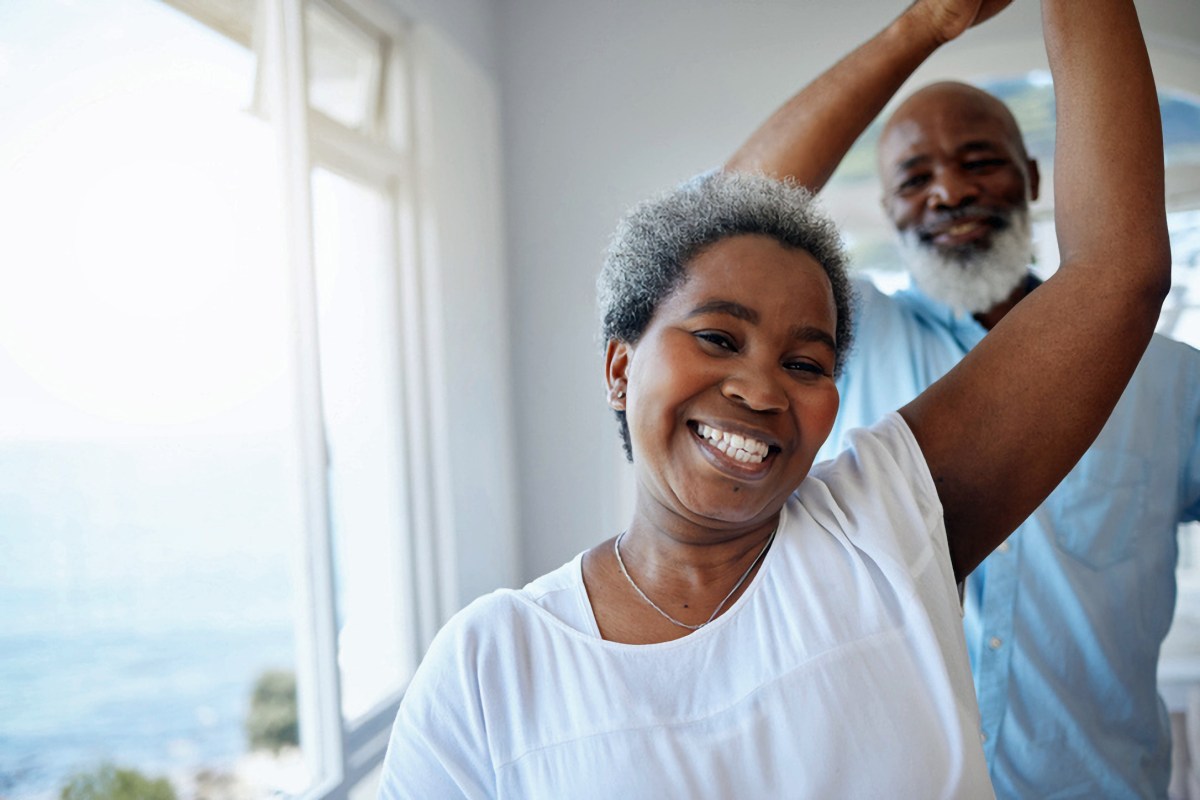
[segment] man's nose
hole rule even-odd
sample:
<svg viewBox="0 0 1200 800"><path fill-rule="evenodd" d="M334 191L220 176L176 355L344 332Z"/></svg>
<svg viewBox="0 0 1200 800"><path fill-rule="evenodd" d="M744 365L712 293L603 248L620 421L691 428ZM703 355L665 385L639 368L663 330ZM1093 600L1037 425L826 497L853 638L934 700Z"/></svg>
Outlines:
<svg viewBox="0 0 1200 800"><path fill-rule="evenodd" d="M939 172L930 184L927 200L929 207L936 209L953 209L972 204L979 200L979 190L975 183L966 175L957 170L947 169Z"/></svg>

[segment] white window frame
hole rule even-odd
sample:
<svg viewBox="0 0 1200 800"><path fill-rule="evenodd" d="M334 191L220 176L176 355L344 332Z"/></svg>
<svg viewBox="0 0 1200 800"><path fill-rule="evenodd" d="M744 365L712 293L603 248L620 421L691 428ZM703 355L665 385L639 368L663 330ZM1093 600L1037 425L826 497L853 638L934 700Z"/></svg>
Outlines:
<svg viewBox="0 0 1200 800"><path fill-rule="evenodd" d="M404 344L395 355L395 381L401 382L401 436L392 445L398 450L408 541L396 543L407 574L394 576L411 588L410 607L415 610L411 648L422 654L453 605L452 573L438 544L445 525L445 459L429 440L433 412L429 361L430 325L426 311L431 304L421 258L419 193L416 183L414 96L410 21L381 0L262 0L252 25L238 15L236 0L164 0L186 14L255 50L258 70L256 104L275 130L281 158L287 236L285 245L292 290L295 392L299 418L300 476L304 526L296 551L296 664L300 743L313 783L303 797L344 799L381 764L404 686L352 723L343 720L338 656L328 457L322 407L313 234L312 171L318 166L378 190L391 204L393 252L388 255L397 277L395 340ZM359 132L308 106L305 10L315 4L380 45L380 73L374 80L380 113Z"/></svg>

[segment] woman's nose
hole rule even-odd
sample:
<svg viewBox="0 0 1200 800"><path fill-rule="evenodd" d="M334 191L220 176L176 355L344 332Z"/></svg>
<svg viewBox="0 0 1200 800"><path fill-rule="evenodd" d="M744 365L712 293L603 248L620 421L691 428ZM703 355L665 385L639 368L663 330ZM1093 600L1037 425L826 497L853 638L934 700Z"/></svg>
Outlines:
<svg viewBox="0 0 1200 800"><path fill-rule="evenodd" d="M773 369L743 369L725 379L722 385L722 392L725 397L754 411L766 412L786 410L789 403L787 394L774 372L780 369L776 365Z"/></svg>

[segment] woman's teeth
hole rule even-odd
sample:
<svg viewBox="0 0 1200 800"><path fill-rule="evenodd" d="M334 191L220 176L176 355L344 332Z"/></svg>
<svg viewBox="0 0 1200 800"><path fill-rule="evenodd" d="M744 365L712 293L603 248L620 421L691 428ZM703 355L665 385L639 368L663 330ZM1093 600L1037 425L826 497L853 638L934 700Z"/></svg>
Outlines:
<svg viewBox="0 0 1200 800"><path fill-rule="evenodd" d="M718 430L701 423L697 425L697 432L715 447L735 460L745 463L761 463L769 452L768 445L755 439Z"/></svg>

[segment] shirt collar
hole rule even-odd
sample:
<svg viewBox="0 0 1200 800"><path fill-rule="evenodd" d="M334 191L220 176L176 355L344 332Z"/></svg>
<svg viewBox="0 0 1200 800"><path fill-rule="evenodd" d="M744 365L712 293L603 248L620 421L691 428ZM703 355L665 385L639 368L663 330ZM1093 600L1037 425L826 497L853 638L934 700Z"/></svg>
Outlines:
<svg viewBox="0 0 1200 800"><path fill-rule="evenodd" d="M949 306L931 298L910 282L909 286L897 293L910 307L916 315L930 323L951 331L961 340L973 347L988 331L968 311L957 312ZM1024 280L1026 285L1026 294L1033 291L1042 281L1032 272L1028 272Z"/></svg>
<svg viewBox="0 0 1200 800"><path fill-rule="evenodd" d="M942 327L971 329L978 328L982 330L983 326L968 311L956 312L951 307L928 296L913 284L899 293L919 316Z"/></svg>

